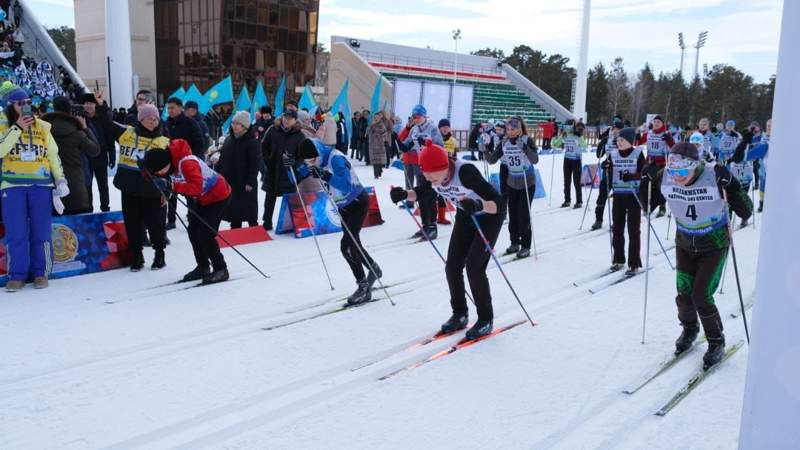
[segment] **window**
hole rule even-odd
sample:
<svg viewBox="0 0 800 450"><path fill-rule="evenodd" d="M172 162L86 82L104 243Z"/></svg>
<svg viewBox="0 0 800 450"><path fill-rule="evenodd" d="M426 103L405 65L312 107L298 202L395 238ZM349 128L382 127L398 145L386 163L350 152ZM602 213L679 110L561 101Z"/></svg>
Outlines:
<svg viewBox="0 0 800 450"><path fill-rule="evenodd" d="M306 11L299 11L299 13L298 30L302 31L306 31L308 30L307 25L307 15Z"/></svg>
<svg viewBox="0 0 800 450"><path fill-rule="evenodd" d="M289 14L288 7L284 6L280 6L280 19L279 26L286 28L288 28L289 22Z"/></svg>

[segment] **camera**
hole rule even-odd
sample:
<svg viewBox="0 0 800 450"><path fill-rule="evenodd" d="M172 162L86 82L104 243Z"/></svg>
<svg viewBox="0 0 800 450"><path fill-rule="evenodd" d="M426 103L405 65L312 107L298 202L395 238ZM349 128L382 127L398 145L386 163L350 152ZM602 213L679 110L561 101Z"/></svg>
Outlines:
<svg viewBox="0 0 800 450"><path fill-rule="evenodd" d="M85 109L84 109L83 105L77 104L72 104L71 109L71 114L74 116L80 116L85 117L86 113Z"/></svg>

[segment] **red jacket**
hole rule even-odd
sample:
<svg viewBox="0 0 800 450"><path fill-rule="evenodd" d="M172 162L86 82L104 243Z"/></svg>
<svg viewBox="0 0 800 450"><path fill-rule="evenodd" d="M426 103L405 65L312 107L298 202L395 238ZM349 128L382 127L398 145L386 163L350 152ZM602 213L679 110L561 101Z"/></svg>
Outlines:
<svg viewBox="0 0 800 450"><path fill-rule="evenodd" d="M543 138L545 139L549 139L553 137L555 133L555 127L553 123L548 121L539 125L542 129L543 133Z"/></svg>
<svg viewBox="0 0 800 450"><path fill-rule="evenodd" d="M171 159L172 190L176 193L195 198L200 205L208 205L226 200L231 195L231 189L224 177L210 168L202 161L193 155L187 141L180 139L171 140L169 148Z"/></svg>
<svg viewBox="0 0 800 450"><path fill-rule="evenodd" d="M666 125L665 125L658 129L653 129L640 135L635 144L636 146L643 145L647 143L648 136L651 132L655 134L664 133L664 140L667 146L667 153L675 144L672 134L667 129ZM666 156L648 156L647 161L656 163L660 167L666 166Z"/></svg>
<svg viewBox="0 0 800 450"><path fill-rule="evenodd" d="M403 153L403 161L404 165L413 164L415 165L418 164L418 156L417 152L408 151ZM398 136L399 141L402 142L406 140L410 132L410 128L404 127Z"/></svg>

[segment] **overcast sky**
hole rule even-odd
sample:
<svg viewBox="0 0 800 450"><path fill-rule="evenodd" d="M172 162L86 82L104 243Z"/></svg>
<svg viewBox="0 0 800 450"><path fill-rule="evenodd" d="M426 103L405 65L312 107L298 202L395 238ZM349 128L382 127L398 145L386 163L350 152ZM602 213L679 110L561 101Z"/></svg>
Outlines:
<svg viewBox="0 0 800 450"><path fill-rule="evenodd" d="M701 50L700 65L731 64L753 76L757 82L766 82L776 69L782 0L594 0L592 4L589 57L590 66L600 61L608 64L617 56L623 56L628 73L636 72L648 61L656 72L677 70L680 64L677 34L683 31L687 46L691 47L700 31L710 31L706 46ZM330 35L341 35L453 51L452 29L461 28L463 37L458 49L465 52L487 47L501 47L508 55L515 45L524 44L549 54L560 53L570 58L573 67L577 64L582 0L417 0L413 2L349 0L321 0L320 5L320 40L330 47ZM27 0L44 25L74 25L73 0ZM688 48L684 73L690 73L694 67L694 48Z"/></svg>

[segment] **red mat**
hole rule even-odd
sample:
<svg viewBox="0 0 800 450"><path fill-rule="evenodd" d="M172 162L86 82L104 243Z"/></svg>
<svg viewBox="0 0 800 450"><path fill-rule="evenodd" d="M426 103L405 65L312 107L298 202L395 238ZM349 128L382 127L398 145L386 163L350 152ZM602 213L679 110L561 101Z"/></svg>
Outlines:
<svg viewBox="0 0 800 450"><path fill-rule="evenodd" d="M263 242L273 240L267 232L262 226L253 226L245 228L225 230L220 230L219 234L227 240L231 245L239 245ZM230 247L218 236L216 238L220 248Z"/></svg>

